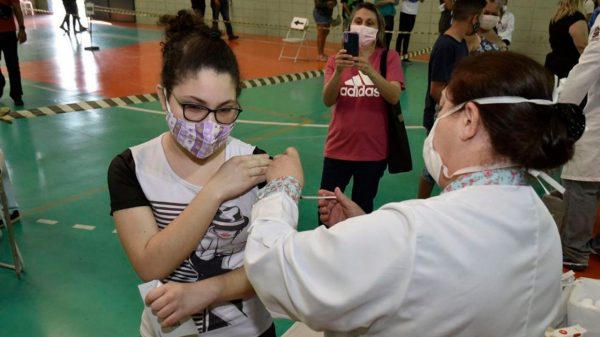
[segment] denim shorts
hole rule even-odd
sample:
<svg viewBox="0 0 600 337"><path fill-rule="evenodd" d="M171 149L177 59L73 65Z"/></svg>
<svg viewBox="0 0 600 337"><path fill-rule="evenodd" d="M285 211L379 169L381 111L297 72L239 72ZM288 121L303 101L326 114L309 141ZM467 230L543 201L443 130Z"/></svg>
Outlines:
<svg viewBox="0 0 600 337"><path fill-rule="evenodd" d="M315 8L313 11L313 15L315 22L319 25L330 25L332 21L332 14L328 15L330 16L323 15L323 13L322 13Z"/></svg>

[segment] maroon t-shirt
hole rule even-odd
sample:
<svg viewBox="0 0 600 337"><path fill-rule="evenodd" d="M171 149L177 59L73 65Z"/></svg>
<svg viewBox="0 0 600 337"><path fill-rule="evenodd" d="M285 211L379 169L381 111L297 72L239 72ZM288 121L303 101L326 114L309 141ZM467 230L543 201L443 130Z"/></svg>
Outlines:
<svg viewBox="0 0 600 337"><path fill-rule="evenodd" d="M336 102L332 110L332 115L325 147L325 157L334 159L354 161L376 161L385 160L388 156L388 122L387 107L384 100L370 78L355 68L347 68L341 75L340 80L341 84ZM404 82L400 56L396 51L389 51L387 62L387 81ZM369 60L374 69L379 70L381 57L384 48L377 48L371 56ZM329 81L335 70L335 59L333 55L328 61L325 71L325 84Z"/></svg>

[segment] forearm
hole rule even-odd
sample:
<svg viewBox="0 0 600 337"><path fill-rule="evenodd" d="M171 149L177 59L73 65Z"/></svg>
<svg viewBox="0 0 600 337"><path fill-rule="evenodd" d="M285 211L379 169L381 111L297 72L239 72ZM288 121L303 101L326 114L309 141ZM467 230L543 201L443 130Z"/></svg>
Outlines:
<svg viewBox="0 0 600 337"><path fill-rule="evenodd" d="M24 27L24 20L22 12L20 6L14 6L13 8L15 13L15 17L16 17L19 28ZM20 28L19 30L21 30Z"/></svg>
<svg viewBox="0 0 600 337"><path fill-rule="evenodd" d="M245 299L254 296L255 292L246 275L245 268L242 267L221 275L213 277L207 280L215 287L216 293L213 304L218 303L226 302L239 299Z"/></svg>
<svg viewBox="0 0 600 337"><path fill-rule="evenodd" d="M323 102L328 108L336 103L339 91L340 73L335 72L328 82L326 84L323 89Z"/></svg>
<svg viewBox="0 0 600 337"><path fill-rule="evenodd" d="M177 268L195 249L204 236L221 202L208 191L203 189L182 212L162 231L158 231L153 215L149 210L150 214L139 219L135 218L123 219L120 214L115 214L115 219L118 231L133 266L140 277L145 280L160 279L165 278ZM126 227L137 225L137 221L142 219L151 219L154 223L143 226L137 226L137 232ZM153 233L149 232L148 228L153 228Z"/></svg>
<svg viewBox="0 0 600 337"><path fill-rule="evenodd" d="M381 96L383 97L385 101L391 104L395 104L399 102L401 91L400 85L391 82L387 80L377 72L375 72L368 77L373 81L373 82L379 91Z"/></svg>

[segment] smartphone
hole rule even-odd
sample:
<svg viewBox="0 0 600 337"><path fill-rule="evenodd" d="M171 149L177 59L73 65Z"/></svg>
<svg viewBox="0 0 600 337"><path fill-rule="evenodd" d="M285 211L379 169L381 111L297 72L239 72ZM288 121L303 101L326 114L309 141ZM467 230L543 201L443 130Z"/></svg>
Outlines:
<svg viewBox="0 0 600 337"><path fill-rule="evenodd" d="M357 57L359 53L359 37L358 33L354 32L345 31L343 34L343 47L347 52L347 54Z"/></svg>

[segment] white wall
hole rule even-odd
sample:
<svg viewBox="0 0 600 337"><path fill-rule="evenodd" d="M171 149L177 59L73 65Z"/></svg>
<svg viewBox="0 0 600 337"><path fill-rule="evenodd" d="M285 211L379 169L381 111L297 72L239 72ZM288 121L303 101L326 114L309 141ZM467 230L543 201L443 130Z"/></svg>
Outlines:
<svg viewBox="0 0 600 337"><path fill-rule="evenodd" d="M280 36L284 34L287 26L293 16L302 16L312 18L313 0L232 0L232 20L246 23L234 24L235 32L263 35ZM516 28L513 38L513 45L512 50L524 53L542 62L549 49L548 38L548 23L556 8L557 0L509 0L509 8L516 16ZM439 0L426 0L422 4L417 18L413 36L411 37L410 50L417 50L431 46L437 37L437 27L440 13L438 8ZM136 0L136 10L162 13L175 13L178 9L191 7L191 2L187 0ZM340 40L339 27L333 31L329 38L330 42ZM156 23L156 18L138 16L138 21L144 23ZM207 17L211 15L209 0L207 0ZM309 38L314 40L314 30Z"/></svg>

